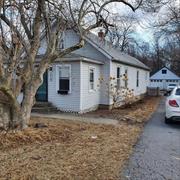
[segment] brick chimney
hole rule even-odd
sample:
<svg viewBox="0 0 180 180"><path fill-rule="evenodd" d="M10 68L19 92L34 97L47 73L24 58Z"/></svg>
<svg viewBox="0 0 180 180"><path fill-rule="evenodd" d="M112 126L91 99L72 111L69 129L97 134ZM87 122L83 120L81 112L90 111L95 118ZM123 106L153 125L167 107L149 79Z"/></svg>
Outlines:
<svg viewBox="0 0 180 180"><path fill-rule="evenodd" d="M98 35L99 39L104 40L105 35L103 31L102 32L102 28L98 33Z"/></svg>

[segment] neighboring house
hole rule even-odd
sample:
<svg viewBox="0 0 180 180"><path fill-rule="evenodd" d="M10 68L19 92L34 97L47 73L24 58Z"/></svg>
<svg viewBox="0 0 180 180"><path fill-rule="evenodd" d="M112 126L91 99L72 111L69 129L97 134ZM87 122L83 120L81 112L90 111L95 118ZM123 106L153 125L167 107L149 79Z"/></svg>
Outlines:
<svg viewBox="0 0 180 180"><path fill-rule="evenodd" d="M85 45L84 47L65 57L57 60L53 63L44 76L44 83L39 89L36 95L36 101L46 101L50 102L59 109L63 111L77 112L81 113L97 109L99 106L103 106L108 107L112 105L112 99L107 94L107 88L103 85L99 83L99 78L103 77L108 84L110 77L115 77L121 86L125 86L124 82L120 80L120 75L127 73L129 79L127 85L129 89L134 89L135 96L140 96L146 93L147 88L149 81L149 73L150 69L145 65L135 58L121 52L119 50L113 49L111 45L107 42L101 40L95 35L90 33L85 39ZM79 41L79 35L75 31L71 30L67 30L64 34L61 45L61 48L66 48L71 46L75 44ZM42 40L41 45L38 57L45 53L46 45Z"/></svg>
<svg viewBox="0 0 180 180"><path fill-rule="evenodd" d="M150 87L158 87L162 90L166 90L168 85L171 84L178 84L176 85L180 84L180 77L179 77L175 74L169 69L166 67L161 68L160 70L150 77Z"/></svg>

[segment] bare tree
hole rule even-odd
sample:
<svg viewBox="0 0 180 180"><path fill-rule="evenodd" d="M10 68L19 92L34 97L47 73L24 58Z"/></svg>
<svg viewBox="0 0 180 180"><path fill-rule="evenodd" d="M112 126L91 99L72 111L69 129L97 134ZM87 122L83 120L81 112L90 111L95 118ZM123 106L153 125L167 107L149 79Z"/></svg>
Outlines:
<svg viewBox="0 0 180 180"><path fill-rule="evenodd" d="M113 45L116 48L120 49L122 52L125 51L127 52L130 45L137 42L135 40L133 36L133 35L135 32L135 26L137 22L137 18L136 20L132 15L127 16L123 16L115 15L112 19L112 20L114 24L113 26L109 28L109 31L108 36L110 41Z"/></svg>
<svg viewBox="0 0 180 180"><path fill-rule="evenodd" d="M106 10L109 4L115 2L123 3L135 11L139 5L135 6L124 0L109 0L105 1L81 0L74 1L70 0L5 0L0 2L0 49L2 53L0 53L0 91L4 93L8 98L12 108L11 117L9 120L9 128L14 128L16 123L21 128L26 128L29 122L32 107L35 102L34 98L37 90L42 83L43 79L43 75L50 65L52 63L58 58L60 58L84 46L84 37L88 31L98 27L108 27L108 17L109 15ZM79 33L79 42L76 44L68 48L60 50L58 47L61 41L63 33L67 28L72 28ZM36 62L36 57L38 53L42 39L46 41L47 46L45 52L42 56L38 66L35 66ZM16 100L21 91L23 91L23 99L21 104Z"/></svg>
<svg viewBox="0 0 180 180"><path fill-rule="evenodd" d="M166 60L166 65L170 66L177 74L180 74L180 70L179 72L180 66L180 12L179 14L180 10L179 2L177 0L173 0L171 1L167 1L169 2L166 6L166 7L164 11L166 12L160 16L158 20L154 25L156 33L156 34L160 34L161 38L161 45L163 49L163 54L165 62Z"/></svg>

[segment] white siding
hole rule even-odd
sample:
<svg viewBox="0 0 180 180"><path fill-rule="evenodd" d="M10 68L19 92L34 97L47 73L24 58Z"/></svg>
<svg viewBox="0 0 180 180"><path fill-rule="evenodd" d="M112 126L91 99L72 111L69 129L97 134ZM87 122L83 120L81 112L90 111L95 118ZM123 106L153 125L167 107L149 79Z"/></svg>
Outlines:
<svg viewBox="0 0 180 180"><path fill-rule="evenodd" d="M163 68L156 73L149 78L152 79L168 79L175 80L175 79L179 80L180 78L172 72L167 68ZM166 70L168 72L166 74L162 74L162 70Z"/></svg>
<svg viewBox="0 0 180 180"><path fill-rule="evenodd" d="M91 59L100 61L104 63L104 65L100 65L84 62L77 62L65 63L71 65L71 93L67 95L61 95L57 93L58 75L56 66L60 64L53 64L52 72L48 71L48 101L52 103L58 108L64 111L83 112L94 109L100 104L105 105L109 105L112 103L110 98L108 96L107 91L107 87L104 83L99 85L99 77L103 77L105 82L109 82L110 75L116 77L116 67L120 65L121 67L121 74L124 74L125 68L128 68L128 75L129 79L128 84L130 89L134 89L135 93L137 96L145 93L148 85L149 79L149 72L142 69L124 65L119 63L114 63L94 47L90 43L86 42L84 47L74 52L73 52ZM67 48L79 42L79 36L73 31L69 30L65 32L64 46ZM89 67L94 67L95 71L95 92L89 92ZM139 87L136 87L136 79L137 69L139 72ZM43 46L40 50L41 54L43 51L47 46L42 42ZM100 85L100 87L97 86Z"/></svg>
<svg viewBox="0 0 180 180"><path fill-rule="evenodd" d="M128 88L130 89L134 89L134 95L137 96L138 96L142 94L146 93L147 89L147 87L149 84L149 72L145 70L138 68L125 65L118 63L114 63L113 61L111 71L111 76L116 78L117 68L117 67L121 67L121 74L122 76L125 72L125 69L128 69ZM136 86L137 78L137 71L139 71L139 87ZM124 82L125 81L121 80L121 84L124 84Z"/></svg>
<svg viewBox="0 0 180 180"><path fill-rule="evenodd" d="M180 80L176 80L172 79L171 80L167 80L163 79L165 80L161 80L155 79L157 80L150 80L150 87L158 87L162 90L166 90L169 84L173 84L180 85Z"/></svg>
<svg viewBox="0 0 180 180"><path fill-rule="evenodd" d="M91 43L85 42L85 46L82 48L74 52L91 59L92 59L100 61L104 63L103 67L101 69L101 75L107 82L110 76L110 71L111 61L105 56L90 44ZM77 43L79 40L79 36L72 30L67 30L65 34L65 39L64 44L65 42L65 47L70 47L73 43L73 45ZM107 95L106 90L103 88L102 87L100 102L100 104L107 105L109 105L109 99Z"/></svg>
<svg viewBox="0 0 180 180"><path fill-rule="evenodd" d="M167 89L167 87L168 85L173 83L174 84L178 84L176 85L180 84L180 78L168 69L168 68L165 67L161 69L156 73L152 76L150 78L150 87L159 87L161 89ZM162 70L166 70L167 73L166 74L162 74Z"/></svg>
<svg viewBox="0 0 180 180"><path fill-rule="evenodd" d="M74 62L72 63L67 63L65 64L71 65L71 93L67 95L61 95L57 93L57 84L58 74L56 66L58 65L54 64L53 65L52 72L48 71L48 101L61 110L65 111L69 111L78 112L80 111L80 62Z"/></svg>
<svg viewBox="0 0 180 180"><path fill-rule="evenodd" d="M81 48L73 52L83 56L87 57L91 59L98 60L102 62L106 62L104 61L108 60L104 55L95 48L89 43L86 40L84 47ZM69 47L78 43L79 41L79 37L73 30L69 30L65 32L65 38L64 42L65 48Z"/></svg>
<svg viewBox="0 0 180 180"><path fill-rule="evenodd" d="M91 110L96 109L100 103L100 86L99 79L101 72L101 65L92 64L83 62L81 62L81 112L83 112ZM90 90L89 83L89 69L92 68L94 69L94 90Z"/></svg>

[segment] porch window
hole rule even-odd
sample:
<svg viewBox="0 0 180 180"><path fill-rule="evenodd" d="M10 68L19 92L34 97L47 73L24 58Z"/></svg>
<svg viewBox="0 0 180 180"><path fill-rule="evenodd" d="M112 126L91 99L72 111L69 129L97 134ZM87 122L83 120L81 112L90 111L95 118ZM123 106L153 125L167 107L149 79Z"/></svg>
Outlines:
<svg viewBox="0 0 180 180"><path fill-rule="evenodd" d="M58 93L61 94L68 94L70 91L70 66L60 66L59 69L59 88Z"/></svg>
<svg viewBox="0 0 180 180"><path fill-rule="evenodd" d="M139 87L139 71L137 71L136 80L136 87Z"/></svg>
<svg viewBox="0 0 180 180"><path fill-rule="evenodd" d="M121 88L120 87L120 82L121 84L120 79L120 67L117 67L117 89Z"/></svg>
<svg viewBox="0 0 180 180"><path fill-rule="evenodd" d="M90 68L89 71L89 84L90 90L94 90L94 68Z"/></svg>

